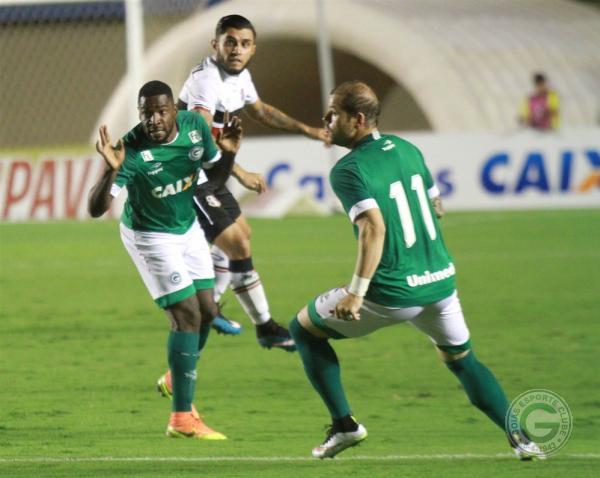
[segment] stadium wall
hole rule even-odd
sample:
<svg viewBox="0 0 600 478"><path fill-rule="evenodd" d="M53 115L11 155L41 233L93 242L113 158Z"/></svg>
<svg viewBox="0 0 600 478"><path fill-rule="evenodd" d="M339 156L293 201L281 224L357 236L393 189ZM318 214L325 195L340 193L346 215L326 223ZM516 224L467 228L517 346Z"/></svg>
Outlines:
<svg viewBox="0 0 600 478"><path fill-rule="evenodd" d="M483 210L600 207L600 129L593 128L550 133L523 130L507 135L488 133L406 133L401 135L421 147L443 196L447 210ZM268 138L247 138L238 157L239 162L247 169L262 173L268 181L270 192L260 197L246 191L233 180L231 187L249 216L260 217L280 217L302 205L305 212L322 213L330 211L333 198L327 184L327 175L333 161L345 153L344 148L335 148L334 157L321 144L299 137L287 136ZM0 217L3 222L40 221L59 219L86 219L87 193L103 170L104 164L95 153L87 155L42 157L36 160L15 156L0 157ZM123 194L106 217L118 217L124 200Z"/></svg>

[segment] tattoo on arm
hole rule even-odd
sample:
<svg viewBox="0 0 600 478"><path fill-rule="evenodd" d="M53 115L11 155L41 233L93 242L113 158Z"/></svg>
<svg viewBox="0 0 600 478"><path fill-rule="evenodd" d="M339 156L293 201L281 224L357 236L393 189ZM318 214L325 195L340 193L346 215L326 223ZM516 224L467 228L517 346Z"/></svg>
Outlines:
<svg viewBox="0 0 600 478"><path fill-rule="evenodd" d="M268 126L273 128L291 132L303 132L302 123L290 117L273 106L267 104L263 104L263 108L257 113L256 117L259 121Z"/></svg>

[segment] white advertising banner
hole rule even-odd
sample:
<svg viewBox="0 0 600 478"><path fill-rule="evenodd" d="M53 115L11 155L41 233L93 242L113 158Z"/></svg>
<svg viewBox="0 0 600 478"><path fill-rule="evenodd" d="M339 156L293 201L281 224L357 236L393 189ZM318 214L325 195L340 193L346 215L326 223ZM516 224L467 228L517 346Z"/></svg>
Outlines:
<svg viewBox="0 0 600 478"><path fill-rule="evenodd" d="M569 208L582 207L600 207L600 128L554 133L540 133L524 130L505 135L482 133L440 134L424 133L399 133L402 137L414 143L421 149L442 194L445 207L450 210ZM314 211L330 209L334 201L326 179L333 162L347 152L342 148L325 148L319 143L300 137L286 137L246 138L237 159L244 168L264 175L271 189L267 195L246 202L256 194L247 192L232 179L229 183L234 194L241 198L245 212L251 216L280 217L301 201L309 201L318 207ZM91 152L89 156L71 157L51 157L32 160L25 157L0 157L0 219L5 222L59 219L83 219L87 217L86 207L87 193L103 170L104 164L98 155ZM110 212L110 217L120 214L124 197L120 197Z"/></svg>

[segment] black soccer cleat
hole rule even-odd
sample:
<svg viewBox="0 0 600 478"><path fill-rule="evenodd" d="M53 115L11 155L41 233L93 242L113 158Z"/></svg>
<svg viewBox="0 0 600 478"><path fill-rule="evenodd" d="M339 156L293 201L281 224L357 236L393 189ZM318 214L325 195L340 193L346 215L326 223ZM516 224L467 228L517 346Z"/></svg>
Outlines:
<svg viewBox="0 0 600 478"><path fill-rule="evenodd" d="M256 334L259 345L266 349L277 348L290 352L296 351L296 345L288 330L280 325L272 319L270 319L265 323L256 326Z"/></svg>

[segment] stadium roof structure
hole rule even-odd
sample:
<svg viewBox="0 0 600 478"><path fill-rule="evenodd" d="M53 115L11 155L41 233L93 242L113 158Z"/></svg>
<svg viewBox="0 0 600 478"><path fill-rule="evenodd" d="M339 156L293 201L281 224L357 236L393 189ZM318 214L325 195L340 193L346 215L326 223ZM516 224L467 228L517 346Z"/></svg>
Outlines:
<svg viewBox="0 0 600 478"><path fill-rule="evenodd" d="M531 76L534 71L546 71L551 85L562 97L562 125L567 128L598 124L600 116L600 9L566 0L455 0L449 2L435 0L325 0L330 42L334 50L350 53L390 77L418 106L433 132L477 130L507 131L515 127L519 105L532 88ZM259 45L269 39L287 38L313 42L317 38L314 0L231 0L198 12L166 33L145 52L144 79L161 79L172 85L176 94L193 65L211 52L209 41L214 35L214 26L220 17L234 12L249 17L257 28ZM121 131L127 131L127 108L133 102L124 77L101 115L102 121ZM278 71L278 75L303 75L301 68L291 71ZM402 97L397 95L395 108L402 108Z"/></svg>

